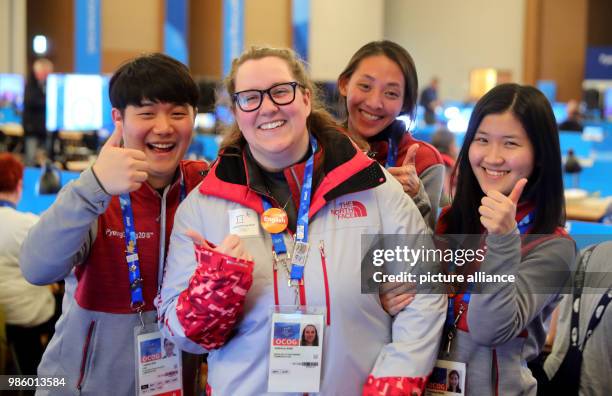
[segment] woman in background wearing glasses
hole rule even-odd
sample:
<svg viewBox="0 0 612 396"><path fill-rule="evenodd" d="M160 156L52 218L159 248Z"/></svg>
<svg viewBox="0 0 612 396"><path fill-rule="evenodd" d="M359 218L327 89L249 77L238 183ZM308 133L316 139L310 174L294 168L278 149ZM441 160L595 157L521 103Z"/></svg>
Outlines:
<svg viewBox="0 0 612 396"><path fill-rule="evenodd" d="M421 294L393 320L382 308L377 294L361 294L361 234L426 234L426 226L416 206L391 175L355 147L316 99L311 81L294 53L288 49L252 48L235 61L224 85L233 101L232 110L236 121L221 146L220 156L197 191L187 197L176 215L162 291L158 301L165 334L182 349L196 353L209 352L208 391L215 395L268 395L268 374L273 307L281 305L319 306L325 314L319 334L322 362L310 371L320 371L320 395L378 395L379 388L397 389L396 395L411 395L414 390L423 390L425 380L432 368L444 318L445 304L443 295ZM220 243L228 233L238 234L248 255L254 258L253 262L234 260L210 251L210 246ZM303 259L303 275L296 278L291 265L277 243L279 236L287 251L293 252L296 245L308 247ZM271 208L287 214L287 229L279 232L260 225L261 214ZM194 241L200 259L194 258Z"/></svg>

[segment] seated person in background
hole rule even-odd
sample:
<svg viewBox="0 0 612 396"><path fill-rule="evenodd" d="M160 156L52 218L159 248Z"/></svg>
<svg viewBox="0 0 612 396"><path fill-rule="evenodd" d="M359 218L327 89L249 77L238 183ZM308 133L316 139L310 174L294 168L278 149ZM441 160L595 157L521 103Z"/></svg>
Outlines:
<svg viewBox="0 0 612 396"><path fill-rule="evenodd" d="M559 307L559 316L556 335L552 351L544 363L544 370L551 383L538 383L538 395L560 394L604 396L612 394L612 369L609 364L612 353L612 344L609 336L612 331L612 310L606 308L612 297L612 278L610 257L612 253L612 242L609 241L586 249L582 253L582 258L577 267L576 274L584 270L585 275L581 286L578 275L574 281L572 294L566 294ZM570 334L577 331L577 338L573 343Z"/></svg>
<svg viewBox="0 0 612 396"><path fill-rule="evenodd" d="M452 173L458 153L458 149L456 143L455 135L446 128L440 128L432 135L432 145L440 152L445 168L445 175L443 189L440 201L440 207L444 207L450 204L452 195L454 194L455 186L452 179Z"/></svg>
<svg viewBox="0 0 612 396"><path fill-rule="evenodd" d="M21 199L23 188L23 164L10 153L0 153L0 222L2 226L0 230L0 308L6 312L6 326L8 342L14 346L17 357L17 361L21 374L28 375L36 374L36 369L42 356L44 348L41 337L52 332L54 323L55 301L52 291L49 287L32 285L25 280L19 267L19 253L21 245L26 236L28 231L38 220L38 216L31 213L23 213L16 210L16 206Z"/></svg>
<svg viewBox="0 0 612 396"><path fill-rule="evenodd" d="M583 131L582 118L582 114L580 113L579 104L576 100L570 100L567 105L567 119L558 125L560 131L572 131L581 132Z"/></svg>

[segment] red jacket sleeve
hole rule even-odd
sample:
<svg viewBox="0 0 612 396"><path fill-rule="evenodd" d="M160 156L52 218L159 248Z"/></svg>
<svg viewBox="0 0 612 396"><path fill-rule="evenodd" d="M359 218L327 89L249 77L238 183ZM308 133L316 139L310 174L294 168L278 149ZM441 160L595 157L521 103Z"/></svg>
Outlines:
<svg viewBox="0 0 612 396"><path fill-rule="evenodd" d="M207 349L219 348L227 341L234 326L242 312L246 295L252 283L253 262L234 258L217 252L203 246L196 245L195 251L197 266L187 288L179 296L176 309L177 317L187 337L196 343Z"/></svg>
<svg viewBox="0 0 612 396"><path fill-rule="evenodd" d="M424 394L425 386L427 381L427 377L418 377L414 378L404 377L387 377L377 378L370 374L364 386L362 395L365 396L419 396Z"/></svg>

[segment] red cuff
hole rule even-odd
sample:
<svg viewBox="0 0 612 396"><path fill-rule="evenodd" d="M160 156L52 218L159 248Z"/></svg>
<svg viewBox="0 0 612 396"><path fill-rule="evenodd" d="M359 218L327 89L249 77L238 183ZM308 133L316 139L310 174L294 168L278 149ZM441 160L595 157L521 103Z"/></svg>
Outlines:
<svg viewBox="0 0 612 396"><path fill-rule="evenodd" d="M198 264L186 290L180 293L176 309L177 317L184 330L185 336L207 349L213 349L221 347L227 340L234 326L242 312L245 298L252 283L253 262L232 257L214 251L196 244L195 249L196 260Z"/></svg>
<svg viewBox="0 0 612 396"><path fill-rule="evenodd" d="M425 393L424 392L427 377L375 377L370 374L363 388L362 396L411 396L415 395L419 396Z"/></svg>

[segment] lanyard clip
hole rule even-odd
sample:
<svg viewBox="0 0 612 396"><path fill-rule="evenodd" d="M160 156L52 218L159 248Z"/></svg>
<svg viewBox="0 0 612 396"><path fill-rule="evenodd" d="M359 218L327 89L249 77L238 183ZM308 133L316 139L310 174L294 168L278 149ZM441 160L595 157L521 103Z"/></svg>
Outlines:
<svg viewBox="0 0 612 396"><path fill-rule="evenodd" d="M142 328L144 329L145 326L142 314L142 310L140 308L138 311L139 317L141 324Z"/></svg>

